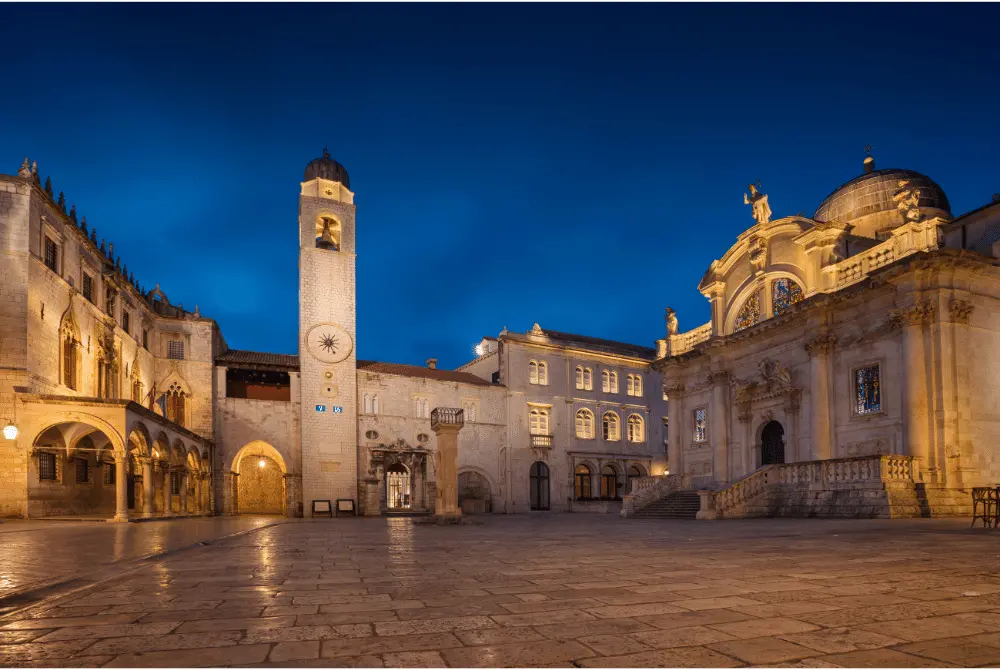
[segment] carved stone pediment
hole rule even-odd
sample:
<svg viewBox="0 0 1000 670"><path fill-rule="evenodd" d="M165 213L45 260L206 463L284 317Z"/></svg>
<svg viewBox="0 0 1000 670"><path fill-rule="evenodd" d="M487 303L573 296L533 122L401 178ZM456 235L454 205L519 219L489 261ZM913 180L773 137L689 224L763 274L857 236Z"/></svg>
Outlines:
<svg viewBox="0 0 1000 670"><path fill-rule="evenodd" d="M739 404L750 403L756 401L790 394L799 390L792 385L791 375L787 368L779 362L769 359L765 359L759 363L759 374L756 378L744 379L733 378L731 384L734 394L734 401Z"/></svg>

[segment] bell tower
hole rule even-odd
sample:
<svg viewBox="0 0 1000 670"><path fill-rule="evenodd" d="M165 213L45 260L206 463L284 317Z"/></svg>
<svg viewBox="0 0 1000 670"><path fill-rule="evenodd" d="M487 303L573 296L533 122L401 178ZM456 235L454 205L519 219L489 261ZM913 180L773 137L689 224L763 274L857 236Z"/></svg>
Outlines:
<svg viewBox="0 0 1000 670"><path fill-rule="evenodd" d="M299 338L301 425L302 496L305 517L311 516L312 500L358 499L357 488L356 295L355 207L347 170L324 149L323 156L310 162L306 168L299 199Z"/></svg>

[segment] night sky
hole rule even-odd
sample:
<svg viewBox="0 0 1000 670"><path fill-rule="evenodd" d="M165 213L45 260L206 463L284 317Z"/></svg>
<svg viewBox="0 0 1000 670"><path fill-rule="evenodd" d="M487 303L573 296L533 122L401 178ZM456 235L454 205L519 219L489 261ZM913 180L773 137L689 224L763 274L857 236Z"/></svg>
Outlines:
<svg viewBox="0 0 1000 670"><path fill-rule="evenodd" d="M358 357L419 364L434 355L445 368L465 363L481 336L541 327L650 345L664 334L663 308L676 308L682 332L709 320L709 304L696 290L704 271L754 222L742 199L748 181L761 180L775 217L812 212L833 189L861 173L864 144L873 143L877 168L900 167L923 171L945 188L956 215L987 203L1000 188L1000 55L997 5L721 5L127 5L77 6L4 5L0 40L5 58L0 109L0 172L14 174L27 153L97 230L148 289L158 282L171 300L216 319L232 348L294 353L297 346L297 199L304 166L325 147L348 168L358 208Z"/></svg>

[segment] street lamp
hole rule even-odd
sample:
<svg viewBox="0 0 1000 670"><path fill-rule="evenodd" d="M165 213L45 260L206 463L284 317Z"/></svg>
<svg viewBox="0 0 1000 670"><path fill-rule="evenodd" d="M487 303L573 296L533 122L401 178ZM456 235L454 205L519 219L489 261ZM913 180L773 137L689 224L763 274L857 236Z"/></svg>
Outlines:
<svg viewBox="0 0 1000 670"><path fill-rule="evenodd" d="M16 440L19 431L16 426L8 419L3 431L3 435L6 440Z"/></svg>

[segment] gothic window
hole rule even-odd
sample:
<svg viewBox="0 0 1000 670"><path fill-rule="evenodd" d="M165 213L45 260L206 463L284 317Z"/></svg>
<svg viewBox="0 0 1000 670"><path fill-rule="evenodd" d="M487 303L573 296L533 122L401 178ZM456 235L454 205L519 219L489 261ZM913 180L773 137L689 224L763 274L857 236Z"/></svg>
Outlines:
<svg viewBox="0 0 1000 670"><path fill-rule="evenodd" d="M376 393L372 398L372 413L377 415L380 411L380 402L379 397Z"/></svg>
<svg viewBox="0 0 1000 670"><path fill-rule="evenodd" d="M575 498L578 500L586 500L591 498L591 472L588 466L581 464L575 467Z"/></svg>
<svg viewBox="0 0 1000 670"><path fill-rule="evenodd" d="M529 412L529 433L532 435L549 435L549 413L547 409L541 408L532 408Z"/></svg>
<svg viewBox="0 0 1000 670"><path fill-rule="evenodd" d="M76 458L76 483L87 483L89 480L89 462L84 458Z"/></svg>
<svg viewBox="0 0 1000 670"><path fill-rule="evenodd" d="M57 479L56 472L56 454L43 452L38 454L39 474L39 479L54 481Z"/></svg>
<svg viewBox="0 0 1000 670"><path fill-rule="evenodd" d="M58 263L58 245L53 240L46 236L45 239L45 265L54 272L58 272L57 261Z"/></svg>
<svg viewBox="0 0 1000 670"><path fill-rule="evenodd" d="M704 442L706 439L706 409L702 408L694 410L694 442Z"/></svg>
<svg viewBox="0 0 1000 670"><path fill-rule="evenodd" d="M475 423L476 419L476 406L475 402L471 401L467 401L462 403L463 412L465 421L469 423Z"/></svg>
<svg viewBox="0 0 1000 670"><path fill-rule="evenodd" d="M186 395L182 388L177 384L173 382L165 394L165 414L167 419L181 426L185 426L186 406Z"/></svg>
<svg viewBox="0 0 1000 670"><path fill-rule="evenodd" d="M644 421L642 417L637 414L631 414L628 419L628 441L634 443L641 443L645 441L644 430Z"/></svg>
<svg viewBox="0 0 1000 670"><path fill-rule="evenodd" d="M733 332L737 332L750 327L758 323L760 319L760 306L759 293L754 291L744 303L738 312Z"/></svg>
<svg viewBox="0 0 1000 670"><path fill-rule="evenodd" d="M613 466L609 464L602 467L601 474L601 499L614 499L618 497L617 474Z"/></svg>
<svg viewBox="0 0 1000 670"><path fill-rule="evenodd" d="M371 400L371 396L366 393L363 397L363 413L367 414L371 413L372 405Z"/></svg>
<svg viewBox="0 0 1000 670"><path fill-rule="evenodd" d="M619 393L618 380L618 376L617 372L613 371L610 374L610 393Z"/></svg>
<svg viewBox="0 0 1000 670"><path fill-rule="evenodd" d="M575 423L576 433L576 437L582 439L594 439L594 415L590 410L585 408L577 411Z"/></svg>
<svg viewBox="0 0 1000 670"><path fill-rule="evenodd" d="M795 304L803 299L803 294L801 288L798 283L793 280L786 278L780 278L773 281L772 286L772 296L773 314L776 316L785 312Z"/></svg>
<svg viewBox="0 0 1000 670"><path fill-rule="evenodd" d="M168 342L168 350L167 359L173 359L184 360L184 342L181 340L172 340Z"/></svg>
<svg viewBox="0 0 1000 670"><path fill-rule="evenodd" d="M429 401L425 398L415 398L415 418L429 418L430 414L429 409Z"/></svg>
<svg viewBox="0 0 1000 670"><path fill-rule="evenodd" d="M68 331L64 333L63 348L63 373L64 385L71 389L76 389L76 381L77 351L75 339L72 333Z"/></svg>
<svg viewBox="0 0 1000 670"><path fill-rule="evenodd" d="M85 273L84 272L82 280L82 292L85 299L93 303L93 280L91 276Z"/></svg>
<svg viewBox="0 0 1000 670"><path fill-rule="evenodd" d="M857 401L857 414L864 414L881 412L880 383L880 369L879 364L873 364L855 370L855 393Z"/></svg>
<svg viewBox="0 0 1000 670"><path fill-rule="evenodd" d="M618 441L620 437L619 416L614 412L609 411L604 414L602 422L603 438L606 441Z"/></svg>

